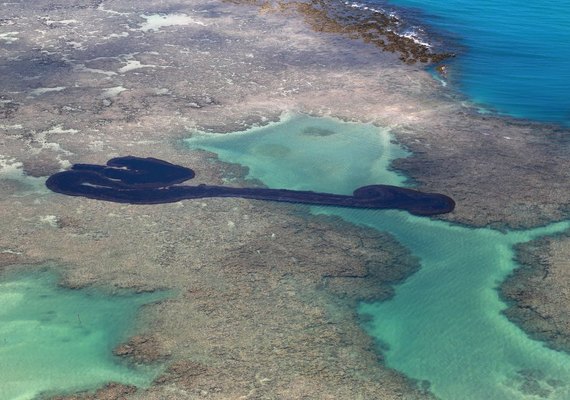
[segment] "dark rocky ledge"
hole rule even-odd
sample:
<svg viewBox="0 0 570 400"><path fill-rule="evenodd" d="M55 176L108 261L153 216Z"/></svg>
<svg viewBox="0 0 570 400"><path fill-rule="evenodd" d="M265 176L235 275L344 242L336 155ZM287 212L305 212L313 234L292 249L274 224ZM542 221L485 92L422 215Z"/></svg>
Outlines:
<svg viewBox="0 0 570 400"><path fill-rule="evenodd" d="M516 258L520 266L501 285L501 294L509 306L504 312L509 319L520 326L533 338L545 342L553 349L570 352L570 267L570 232L562 235L538 239L530 242L518 245Z"/></svg>
<svg viewBox="0 0 570 400"><path fill-rule="evenodd" d="M120 357L124 357L133 362L148 364L166 360L171 355L165 351L159 339L153 335L138 335L132 337L126 342L119 345L113 350L113 354Z"/></svg>
<svg viewBox="0 0 570 400"><path fill-rule="evenodd" d="M130 385L125 385L112 382L93 392L85 392L68 395L58 396L48 398L51 400L126 400L130 394L131 395L137 391L137 387Z"/></svg>
<svg viewBox="0 0 570 400"><path fill-rule="evenodd" d="M410 64L418 62L425 63L437 63L454 56L452 52L435 52L428 46L398 33L404 21L394 15L346 6L341 2L336 2L323 0L291 1L245 0L228 0L237 4L241 3L258 5L263 11L297 12L304 16L305 20L311 28L318 32L341 34L354 39L359 39L371 44L385 51L399 54L400 61Z"/></svg>

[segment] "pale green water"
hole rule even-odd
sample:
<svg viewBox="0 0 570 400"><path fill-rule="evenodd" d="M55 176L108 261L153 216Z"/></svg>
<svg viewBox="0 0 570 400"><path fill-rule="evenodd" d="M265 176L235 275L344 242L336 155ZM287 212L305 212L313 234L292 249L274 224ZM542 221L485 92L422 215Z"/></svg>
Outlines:
<svg viewBox="0 0 570 400"><path fill-rule="evenodd" d="M376 183L380 173L383 183L397 185L404 181L402 177L387 171L390 161L395 158L405 157L407 153L397 146L391 145L389 134L379 135L379 129L371 125L344 123L331 119L319 119L302 116L288 116L280 123L274 123L268 126L237 133L224 135L214 134L197 134L185 142L190 146L216 152L220 159L237 163L249 167L250 172L248 176L259 179L269 187L302 190L327 191L334 193L352 193L354 182Z"/></svg>
<svg viewBox="0 0 570 400"><path fill-rule="evenodd" d="M514 244L570 228L570 222L565 222L529 231L502 233L489 229L473 229L409 215L399 211L378 211L314 207L313 212L339 215L347 220L392 233L421 260L422 269L397 288L395 298L387 302L361 305L359 312L372 315L369 331L385 345L386 364L413 378L429 381L434 394L445 400L472 399L539 399L532 392L554 399L570 399L570 355L547 349L542 343L531 340L500 313L506 307L500 300L495 288L515 266L512 260ZM344 123L336 120L293 115L280 123L234 135L217 135L197 134L187 141L188 146L218 153L221 160L238 163L250 167L250 177L261 179L268 187L349 193L357 187L373 183L402 184L404 178L386 169L391 160L406 154L391 142L387 132L369 125ZM308 126L337 132L328 136L308 135L303 133Z"/></svg>
<svg viewBox="0 0 570 400"><path fill-rule="evenodd" d="M43 268L42 271L8 274L0 279L0 400L31 399L44 392L55 393L70 392L98 387L110 381L144 386L148 385L158 371L154 368L129 368L112 355L113 348L123 340L132 326L137 310L141 305L162 298L165 294L155 294L110 296L93 290L70 290L57 287L57 276Z"/></svg>

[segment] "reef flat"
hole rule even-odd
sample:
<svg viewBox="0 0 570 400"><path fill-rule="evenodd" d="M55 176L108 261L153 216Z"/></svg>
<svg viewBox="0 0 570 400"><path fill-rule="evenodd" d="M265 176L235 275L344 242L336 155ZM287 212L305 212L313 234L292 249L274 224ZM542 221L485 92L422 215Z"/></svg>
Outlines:
<svg viewBox="0 0 570 400"><path fill-rule="evenodd" d="M287 18L255 6L206 1L58 1L41 1L1 4L0 119L0 218L4 225L0 241L0 265L36 264L51 260L60 266L66 287L96 286L143 291L171 289L180 293L167 302L142 308L136 336L149 336L168 370L148 391L110 390L85 396L123 395L148 399L272 397L295 399L299 397L385 399L430 397L426 390L378 362L377 348L360 327L353 305L360 299L386 299L394 292L391 286L419 268L416 259L390 236L323 217L310 217L302 206L255 204L245 199L213 199L149 206L123 205L57 195L45 189L46 177L78 163L102 164L111 158L126 154L163 159L181 165L191 165L198 173L198 184L247 186L244 167L220 163L211 154L189 151L179 143L194 131L233 132L275 121L285 112L325 115L387 127L413 155L394 164L424 191L445 193L457 200L457 209L445 218L465 224L524 227L568 218L568 132L557 128L482 115L430 77L420 66L401 63L400 55L333 32L316 32L290 9ZM138 348L139 340L125 343Z"/></svg>
<svg viewBox="0 0 570 400"><path fill-rule="evenodd" d="M1 106L5 117L6 157L16 157L32 175L53 173L68 162L106 161L76 157L84 151L95 157L97 150L117 154L118 141L158 141L180 137L189 128L229 132L274 119L284 111L291 110L375 123L391 128L399 141L413 152L413 156L395 164L420 185L418 189L430 192L444 192L460 202L449 219L467 224L528 227L566 218L570 194L565 184L569 165L567 131L559 128L481 115L417 66L403 65L397 56L362 42L331 34L317 34L293 16L285 18L279 13L258 14L261 8L214 3L140 3L136 11L116 0L112 7L88 5L50 9L49 3L11 6L2 29L19 32L4 50L6 57L2 65L4 95ZM50 14L49 20L33 18L38 11ZM143 24L155 14L156 29ZM72 19L89 21L88 25L66 21ZM73 140L75 132L83 141Z"/></svg>
<svg viewBox="0 0 570 400"><path fill-rule="evenodd" d="M233 398L249 395L297 398L303 395L328 397L357 395L363 398L400 398L402 392L413 398L426 397L404 377L380 365L373 340L360 329L354 306L359 299L383 299L392 295L392 284L403 279L417 268L417 262L408 251L387 235L323 217L308 217L303 210L292 206L270 206L238 199L209 199L197 202L144 206L125 205L57 195L40 198L42 210L53 217L45 224L36 215L38 206L31 197L20 199L18 218L2 215L7 230L20 233L17 242L20 260L51 259L64 266L65 286L76 288L95 284L118 289L129 288L143 292L169 287L180 294L158 304L145 307L139 322L142 334L154 337L149 350L144 350L145 341L131 341L115 350L129 359L131 354L159 351L160 356L148 360L160 359L169 366L164 376L158 378L150 389L132 394L131 398L175 398L201 396L208 398ZM213 181L241 172L216 163L213 169L207 154L196 153L192 164L207 167L206 179ZM8 238L3 237L2 247L7 246ZM124 351L125 345L136 350Z"/></svg>
<svg viewBox="0 0 570 400"><path fill-rule="evenodd" d="M510 305L505 311L508 318L518 324L534 338L544 341L554 349L570 352L570 317L568 311L570 300L570 294L568 288L570 273L569 257L570 253L570 234L568 232L559 235L543 238L517 246L517 261L521 265L501 286L501 292Z"/></svg>

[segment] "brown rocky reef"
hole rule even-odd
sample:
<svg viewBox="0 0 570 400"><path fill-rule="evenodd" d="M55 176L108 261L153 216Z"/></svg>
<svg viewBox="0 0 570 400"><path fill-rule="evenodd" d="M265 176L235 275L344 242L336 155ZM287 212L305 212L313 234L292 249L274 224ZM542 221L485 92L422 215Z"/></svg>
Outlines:
<svg viewBox="0 0 570 400"><path fill-rule="evenodd" d="M126 342L119 345L113 350L113 354L120 357L125 357L136 363L151 363L165 360L170 355L162 348L160 340L154 335L137 335L132 337Z"/></svg>
<svg viewBox="0 0 570 400"><path fill-rule="evenodd" d="M136 387L117 383L110 383L94 392L87 392L79 393L67 396L59 396L51 398L51 400L123 400L127 399L127 396L137 391Z"/></svg>
<svg viewBox="0 0 570 400"><path fill-rule="evenodd" d="M565 234L543 238L519 245L517 249L517 260L521 266L517 269L513 273L501 286L501 294L511 304L505 313L509 319L518 324L533 338L544 341L551 347L555 349L570 352L570 231Z"/></svg>
<svg viewBox="0 0 570 400"><path fill-rule="evenodd" d="M433 52L430 47L411 38L398 33L404 22L398 17L394 15L372 10L346 6L342 3L324 0L290 1L284 1L230 0L231 2L253 4L260 6L263 11L297 12L304 16L305 20L311 28L318 32L340 34L372 44L386 51L399 54L402 61L411 64L418 62L427 63L436 63L455 55L447 52Z"/></svg>

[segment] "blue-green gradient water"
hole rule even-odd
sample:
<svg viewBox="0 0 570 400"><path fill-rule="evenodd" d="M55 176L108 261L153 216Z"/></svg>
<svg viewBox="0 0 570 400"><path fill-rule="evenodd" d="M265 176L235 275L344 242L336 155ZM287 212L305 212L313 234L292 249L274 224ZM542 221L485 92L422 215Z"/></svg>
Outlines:
<svg viewBox="0 0 570 400"><path fill-rule="evenodd" d="M397 287L395 298L382 303L362 304L359 312L371 316L368 331L383 344L386 364L413 378L430 381L432 393L444 400L537 399L536 393L560 400L570 398L570 355L546 348L541 342L534 341L501 314L506 305L499 298L496 287L516 266L513 261L513 244L570 228L570 222L565 222L534 230L503 233L489 229L472 229L426 218L417 217L401 211L380 211L314 207L311 212L337 215L349 221L391 233L421 260L421 270ZM370 125L346 123L331 119L291 116L278 123L241 133L224 135L196 134L186 142L189 147L216 152L221 160L249 166L251 177L260 179L270 187L334 192L348 194L360 186L376 183L404 184L405 178L387 168L391 160L406 155L399 147L391 142L388 132ZM330 133L326 135L309 134L318 131Z"/></svg>
<svg viewBox="0 0 570 400"><path fill-rule="evenodd" d="M389 4L421 11L408 13L418 18L421 24L434 27L440 33L459 44L458 57L450 63L452 83L474 101L504 114L542 121L550 121L570 126L570 6L570 2L555 0L536 0L532 1L510 0L368 0L367 4L383 7Z"/></svg>
<svg viewBox="0 0 570 400"><path fill-rule="evenodd" d="M122 295L107 295L92 289L72 290L57 287L58 277L47 269L2 275L0 282L0 400L22 400L35 398L42 393L60 394L96 388L111 381L140 386L147 386L159 371L155 368L136 368L126 365L112 355L112 349L125 339L134 322L137 310L141 305L162 298L164 294Z"/></svg>

